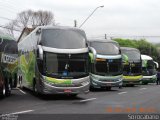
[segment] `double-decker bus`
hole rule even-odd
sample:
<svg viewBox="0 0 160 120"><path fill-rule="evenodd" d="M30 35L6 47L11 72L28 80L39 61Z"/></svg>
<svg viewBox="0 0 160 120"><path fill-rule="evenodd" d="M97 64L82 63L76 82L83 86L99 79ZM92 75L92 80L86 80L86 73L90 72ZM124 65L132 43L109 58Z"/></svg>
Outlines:
<svg viewBox="0 0 160 120"><path fill-rule="evenodd" d="M17 61L18 55L18 50L17 43L14 38L4 33L0 33L0 96L2 97L9 96L11 93L11 89L16 87L17 85L17 79L18 63L18 59Z"/></svg>
<svg viewBox="0 0 160 120"><path fill-rule="evenodd" d="M153 58L147 55L141 55L142 61L142 76L143 74L142 84L155 83L157 79L157 75L156 77L157 72L156 71L157 65L153 60Z"/></svg>
<svg viewBox="0 0 160 120"><path fill-rule="evenodd" d="M96 39L92 40L89 40L89 46L92 51L90 54L90 60L91 58L90 65L90 74L91 84L91 88L106 88L110 91L111 87L117 87L121 88L122 84L122 79L123 75L122 68L122 58L120 48L118 43L112 40L107 40ZM92 54L94 53L95 55ZM96 52L93 52L94 51Z"/></svg>
<svg viewBox="0 0 160 120"><path fill-rule="evenodd" d="M136 84L140 84L142 79L142 65L141 54L139 50L135 48L125 47L121 47L121 50L123 62L123 84L126 85L130 85L134 86Z"/></svg>
<svg viewBox="0 0 160 120"><path fill-rule="evenodd" d="M36 93L45 94L65 94L76 95L80 93L88 93L90 84L89 75L89 52L86 40L86 36L83 30L77 28L57 26L39 26L21 41L18 43L20 68L19 71L19 76L21 85L20 86L28 88L32 90Z"/></svg>

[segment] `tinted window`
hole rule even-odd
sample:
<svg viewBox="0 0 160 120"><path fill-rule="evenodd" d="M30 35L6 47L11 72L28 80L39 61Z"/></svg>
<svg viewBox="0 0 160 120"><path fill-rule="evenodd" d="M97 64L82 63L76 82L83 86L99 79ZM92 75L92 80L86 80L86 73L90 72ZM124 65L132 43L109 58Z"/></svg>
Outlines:
<svg viewBox="0 0 160 120"><path fill-rule="evenodd" d="M140 61L141 60L141 56L139 51L133 50L121 50L122 54L123 61L127 61L125 60L130 61Z"/></svg>
<svg viewBox="0 0 160 120"><path fill-rule="evenodd" d="M119 48L115 43L111 43L99 42L91 42L90 45L92 47L96 50L98 54L105 55L115 55L119 54Z"/></svg>
<svg viewBox="0 0 160 120"><path fill-rule="evenodd" d="M79 30L72 30L66 29L68 30L62 29L44 29L46 30L42 30L42 40L41 42L43 46L51 47L55 48L68 49L72 49L85 48L86 46L86 38L84 32L83 32Z"/></svg>
<svg viewBox="0 0 160 120"><path fill-rule="evenodd" d="M72 78L84 76L88 75L88 53L78 54L57 54L46 52L45 53L45 72L48 76L60 78L63 77L72 77Z"/></svg>

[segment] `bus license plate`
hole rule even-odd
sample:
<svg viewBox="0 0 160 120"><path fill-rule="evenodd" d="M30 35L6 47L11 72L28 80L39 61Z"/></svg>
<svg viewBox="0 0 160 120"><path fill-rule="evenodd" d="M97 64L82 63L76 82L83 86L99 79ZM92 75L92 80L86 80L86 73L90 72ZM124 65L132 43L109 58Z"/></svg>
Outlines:
<svg viewBox="0 0 160 120"><path fill-rule="evenodd" d="M111 84L109 83L107 83L107 86L111 86Z"/></svg>
<svg viewBox="0 0 160 120"><path fill-rule="evenodd" d="M66 93L70 93L73 92L69 89L65 89L64 92Z"/></svg>

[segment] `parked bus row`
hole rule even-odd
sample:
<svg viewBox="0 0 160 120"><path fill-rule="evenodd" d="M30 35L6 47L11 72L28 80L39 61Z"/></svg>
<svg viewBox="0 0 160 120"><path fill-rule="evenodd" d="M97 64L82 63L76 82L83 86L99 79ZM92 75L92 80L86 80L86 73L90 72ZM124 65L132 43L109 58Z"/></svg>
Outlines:
<svg viewBox="0 0 160 120"><path fill-rule="evenodd" d="M3 33L0 33L0 97L9 96L11 93L11 89L17 87L17 79L18 63L18 59L17 61L18 55L18 50L17 43L14 38L11 37Z"/></svg>
<svg viewBox="0 0 160 120"><path fill-rule="evenodd" d="M80 29L76 28L55 26L54 27L44 26L40 26L35 28L31 33L18 42L18 48L16 42L12 39L1 37L0 46L1 50L0 77L0 94L3 96L9 95L12 88L17 86L17 81L21 88L22 87L28 88L37 94L69 94L75 96L81 93L88 93L90 89L101 88L105 88L109 90L113 87L117 87L121 88L123 84L124 85L132 85L139 84L143 82L145 84L156 80L156 69L158 66L158 64L148 57L141 55L140 51L134 48L120 47L118 43L112 40L105 40L94 39L88 40L84 31Z"/></svg>

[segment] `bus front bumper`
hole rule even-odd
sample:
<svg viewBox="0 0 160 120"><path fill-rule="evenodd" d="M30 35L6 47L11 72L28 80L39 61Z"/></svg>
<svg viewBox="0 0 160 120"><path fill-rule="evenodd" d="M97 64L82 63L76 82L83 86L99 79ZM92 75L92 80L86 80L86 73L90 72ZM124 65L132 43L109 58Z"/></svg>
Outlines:
<svg viewBox="0 0 160 120"><path fill-rule="evenodd" d="M43 89L41 89L41 93L44 94L75 94L88 93L89 91L90 84L89 77L84 77L86 78L81 78L80 81L82 81L82 85L78 87L73 87L75 86L69 87L71 86L67 87L69 86L62 87L58 87L47 83L48 82L43 82Z"/></svg>
<svg viewBox="0 0 160 120"><path fill-rule="evenodd" d="M122 76L121 76L116 77L118 76L114 77L116 76L106 77L105 76L103 77L104 76L100 76L104 78L102 78L103 80L104 81L99 80L102 79L100 78L96 75L91 75L90 77L91 83L91 87L96 88L111 87L121 87L122 85Z"/></svg>
<svg viewBox="0 0 160 120"><path fill-rule="evenodd" d="M142 83L155 83L157 79L156 75L151 75L153 76L143 76L142 81Z"/></svg>
<svg viewBox="0 0 160 120"><path fill-rule="evenodd" d="M139 76L123 76L123 85L140 85L142 81L142 76L141 75Z"/></svg>

